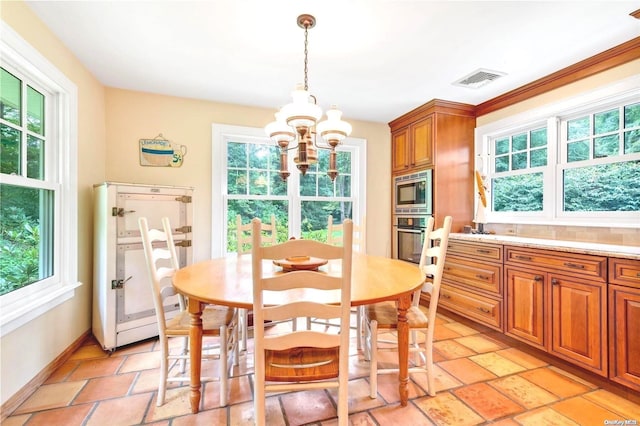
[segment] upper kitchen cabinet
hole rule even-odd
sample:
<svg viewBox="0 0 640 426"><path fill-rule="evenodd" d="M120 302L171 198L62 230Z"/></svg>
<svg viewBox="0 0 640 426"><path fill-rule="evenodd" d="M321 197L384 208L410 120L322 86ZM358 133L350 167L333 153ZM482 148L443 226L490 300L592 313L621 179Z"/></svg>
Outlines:
<svg viewBox="0 0 640 426"><path fill-rule="evenodd" d="M389 123L392 136L392 172L394 176L412 173L433 168L433 213L437 223L441 223L445 215L451 215L453 219L452 232L461 232L463 225L470 224L473 217L474 183L474 133L476 121L475 114L475 106L471 105L435 99L394 120Z"/></svg>

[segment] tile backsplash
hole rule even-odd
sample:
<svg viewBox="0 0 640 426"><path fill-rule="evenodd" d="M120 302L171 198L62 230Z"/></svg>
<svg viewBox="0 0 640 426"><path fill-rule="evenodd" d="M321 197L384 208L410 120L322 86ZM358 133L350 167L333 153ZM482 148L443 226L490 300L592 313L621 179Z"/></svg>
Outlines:
<svg viewBox="0 0 640 426"><path fill-rule="evenodd" d="M485 230L491 232L501 235L506 235L535 238L596 243L631 246L640 246L640 228L593 227L581 226L532 225L522 224L498 224L490 223L485 226Z"/></svg>

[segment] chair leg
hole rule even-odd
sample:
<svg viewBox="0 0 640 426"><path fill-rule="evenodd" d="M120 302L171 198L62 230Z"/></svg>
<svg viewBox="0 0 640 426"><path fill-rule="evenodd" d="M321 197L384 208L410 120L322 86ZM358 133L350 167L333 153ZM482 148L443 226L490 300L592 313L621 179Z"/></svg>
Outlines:
<svg viewBox="0 0 640 426"><path fill-rule="evenodd" d="M372 320L370 324L370 336L369 334L370 352L370 398L374 399L377 398L377 358L378 350L377 346L378 334L378 330L377 328L378 324L376 320Z"/></svg>
<svg viewBox="0 0 640 426"><path fill-rule="evenodd" d="M235 366L239 365L239 328L237 322L236 323L233 328L232 333L232 342L233 360L233 365ZM245 348L246 350L246 345Z"/></svg>
<svg viewBox="0 0 640 426"><path fill-rule="evenodd" d="M181 338L183 342L182 344L181 353L181 354L185 357L180 360L180 373L184 375L186 371L186 355L188 355L188 337L184 336L186 337Z"/></svg>
<svg viewBox="0 0 640 426"><path fill-rule="evenodd" d="M356 307L356 324L357 344L357 350L361 350L362 348L362 308L363 307L360 306Z"/></svg>
<svg viewBox="0 0 640 426"><path fill-rule="evenodd" d="M241 342L240 351L246 351L247 347L248 320L248 309L241 309L239 317L240 321L241 335Z"/></svg>
<svg viewBox="0 0 640 426"><path fill-rule="evenodd" d="M425 350L426 354L425 367L427 372L428 388L428 394L431 396L435 396L436 394L433 365L433 351L432 342L429 341L428 336L425 339Z"/></svg>
<svg viewBox="0 0 640 426"><path fill-rule="evenodd" d="M163 405L165 401L168 371L168 357L169 351L168 346L168 342L166 337L162 338L161 336L160 340L161 350L161 359L160 372L158 392L157 399L157 406L159 407Z"/></svg>
<svg viewBox="0 0 640 426"><path fill-rule="evenodd" d="M227 400L229 373L229 369L228 362L229 358L228 347L228 342L227 327L223 325L220 328L220 357L219 355L220 363L220 406L224 408L227 404Z"/></svg>

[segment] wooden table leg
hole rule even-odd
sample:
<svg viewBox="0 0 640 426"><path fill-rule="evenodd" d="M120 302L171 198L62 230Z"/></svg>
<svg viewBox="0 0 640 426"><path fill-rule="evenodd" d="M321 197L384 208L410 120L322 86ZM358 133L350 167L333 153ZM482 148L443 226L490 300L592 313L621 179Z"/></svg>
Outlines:
<svg viewBox="0 0 640 426"><path fill-rule="evenodd" d="M202 314L203 304L190 298L189 302L190 324L189 336L190 366L190 404L192 413L198 413L201 396L201 367L202 345Z"/></svg>
<svg viewBox="0 0 640 426"><path fill-rule="evenodd" d="M401 297L398 301L398 325L397 323L398 341L399 383L399 391L401 406L407 406L408 402L408 385L409 377L408 368L409 346L409 328L406 315L411 303L411 295L410 294Z"/></svg>

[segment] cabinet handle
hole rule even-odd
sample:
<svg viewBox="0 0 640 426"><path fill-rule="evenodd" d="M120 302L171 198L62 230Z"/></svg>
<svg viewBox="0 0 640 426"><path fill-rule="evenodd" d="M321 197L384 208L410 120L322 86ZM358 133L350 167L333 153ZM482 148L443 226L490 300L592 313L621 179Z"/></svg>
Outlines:
<svg viewBox="0 0 640 426"><path fill-rule="evenodd" d="M491 310L487 308L479 307L478 306L478 310L484 313L488 313L487 314L491 313Z"/></svg>
<svg viewBox="0 0 640 426"><path fill-rule="evenodd" d="M475 275L476 278L487 281L489 280L489 277L487 276L476 274L478 275Z"/></svg>
<svg viewBox="0 0 640 426"><path fill-rule="evenodd" d="M577 264L569 262L565 262L564 265L565 266L571 268L579 269L583 269L586 267L582 264Z"/></svg>
<svg viewBox="0 0 640 426"><path fill-rule="evenodd" d="M519 260L530 261L532 261L532 258L529 256L528 256L517 255L513 257Z"/></svg>
<svg viewBox="0 0 640 426"><path fill-rule="evenodd" d="M542 276L541 276L538 275L534 277L534 281L539 282L543 280Z"/></svg>
<svg viewBox="0 0 640 426"><path fill-rule="evenodd" d="M551 281L552 285L558 285L560 283L559 280L558 280L554 278Z"/></svg>
<svg viewBox="0 0 640 426"><path fill-rule="evenodd" d="M640 273L639 271L636 275L636 277L640 278Z"/></svg>
<svg viewBox="0 0 640 426"><path fill-rule="evenodd" d="M477 249L477 251L478 253L489 254L491 253L491 251L486 249Z"/></svg>
<svg viewBox="0 0 640 426"><path fill-rule="evenodd" d="M451 296L447 294L443 294L445 293L441 294L441 297L445 299L451 299Z"/></svg>

